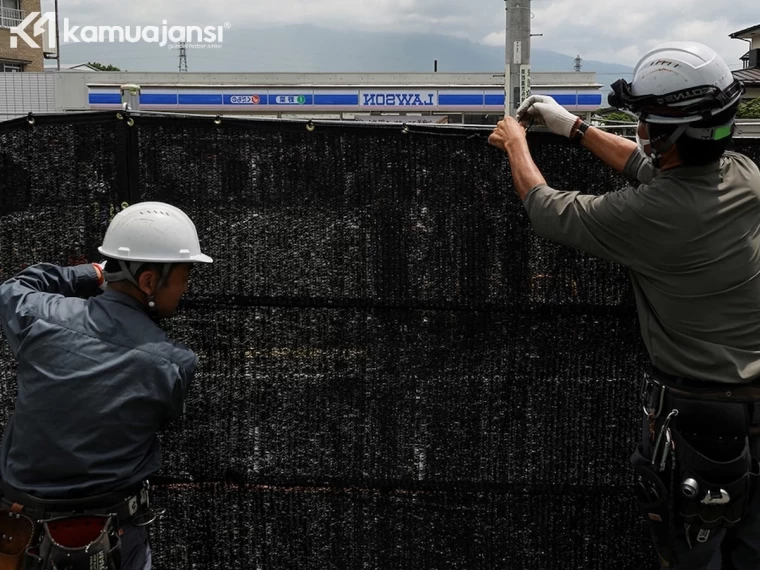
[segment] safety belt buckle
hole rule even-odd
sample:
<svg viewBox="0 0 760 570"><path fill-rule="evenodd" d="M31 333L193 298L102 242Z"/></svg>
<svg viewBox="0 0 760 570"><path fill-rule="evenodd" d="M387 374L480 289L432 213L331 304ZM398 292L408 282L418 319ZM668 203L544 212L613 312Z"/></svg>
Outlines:
<svg viewBox="0 0 760 570"><path fill-rule="evenodd" d="M145 512L145 511L149 510L150 504L149 493L150 486L148 481L144 481L141 488L133 495L128 498L128 512L130 517L133 517L139 511Z"/></svg>
<svg viewBox="0 0 760 570"><path fill-rule="evenodd" d="M150 505L150 501L149 497L150 493L150 483L146 480L143 484L143 488L141 489L139 494L141 504L143 507L142 513L133 521L132 525L139 527L145 527L149 526L164 516L166 509L153 509Z"/></svg>
<svg viewBox="0 0 760 570"><path fill-rule="evenodd" d="M640 396L643 408L644 414L654 419L658 418L661 414L664 402L665 390L664 385L648 376L645 376L642 382Z"/></svg>
<svg viewBox="0 0 760 570"><path fill-rule="evenodd" d="M150 507L149 488L150 487L146 486L141 489L139 494L140 498L140 504L146 509Z"/></svg>

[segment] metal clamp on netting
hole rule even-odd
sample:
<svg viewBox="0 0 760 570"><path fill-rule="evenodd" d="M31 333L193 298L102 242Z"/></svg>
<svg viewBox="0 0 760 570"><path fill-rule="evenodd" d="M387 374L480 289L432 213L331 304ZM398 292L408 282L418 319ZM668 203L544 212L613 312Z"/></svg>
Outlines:
<svg viewBox="0 0 760 570"><path fill-rule="evenodd" d="M310 132L312 132L316 130L316 126L314 125L313 121L309 120L306 124L306 130Z"/></svg>
<svg viewBox="0 0 760 570"><path fill-rule="evenodd" d="M33 126L36 122L35 118L32 112L29 112L27 116L27 122L28 124Z"/></svg>
<svg viewBox="0 0 760 570"><path fill-rule="evenodd" d="M127 125L130 127L134 126L135 122L129 112L125 110L125 111L121 112L117 112L116 117L119 120L126 120ZM125 107L126 109L127 105L125 102Z"/></svg>

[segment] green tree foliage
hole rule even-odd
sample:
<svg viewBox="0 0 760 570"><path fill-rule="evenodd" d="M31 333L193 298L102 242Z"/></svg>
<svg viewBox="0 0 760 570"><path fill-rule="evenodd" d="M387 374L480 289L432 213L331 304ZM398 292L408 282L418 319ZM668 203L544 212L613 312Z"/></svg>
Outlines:
<svg viewBox="0 0 760 570"><path fill-rule="evenodd" d="M755 99L741 104L737 113L737 118L750 119L760 119L760 98Z"/></svg>
<svg viewBox="0 0 760 570"><path fill-rule="evenodd" d="M121 71L121 69L112 65L108 64L103 64L96 62L88 62L88 66L89 65L96 68L101 71Z"/></svg>

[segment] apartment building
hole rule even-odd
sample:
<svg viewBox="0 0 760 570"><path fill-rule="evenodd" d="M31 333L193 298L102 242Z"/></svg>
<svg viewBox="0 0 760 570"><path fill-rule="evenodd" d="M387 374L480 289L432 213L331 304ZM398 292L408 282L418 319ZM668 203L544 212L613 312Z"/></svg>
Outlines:
<svg viewBox="0 0 760 570"><path fill-rule="evenodd" d="M43 49L30 47L23 41L19 39L16 49L11 47L11 37L10 28L17 26L32 12L41 12L41 0L0 0L0 72L42 72L44 68L44 58ZM31 23L28 28L30 35L32 31Z"/></svg>

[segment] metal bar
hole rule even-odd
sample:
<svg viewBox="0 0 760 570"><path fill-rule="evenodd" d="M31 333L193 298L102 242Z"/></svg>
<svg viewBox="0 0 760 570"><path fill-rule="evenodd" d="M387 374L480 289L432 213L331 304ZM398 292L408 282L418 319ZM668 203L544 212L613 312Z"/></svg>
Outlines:
<svg viewBox="0 0 760 570"><path fill-rule="evenodd" d="M55 0L55 15L56 35L55 40L56 44L55 48L56 52L57 72L61 70L61 55L60 36L59 17L58 0Z"/></svg>
<svg viewBox="0 0 760 570"><path fill-rule="evenodd" d="M213 119L220 118L241 121L245 121L298 122L318 124L340 124L365 125L394 124L389 121L382 123L371 121L361 121L346 119L341 120L333 119L305 118L282 118L266 116L236 115L227 115L210 113L206 114L192 113L177 111L160 111L136 110L128 112L133 116L165 116ZM470 128L482 130L492 130L494 125L470 124L459 124L451 123L439 126L451 128ZM628 124L602 125L594 125L594 127L602 130L609 129L631 128L635 127L636 123ZM93 113L102 113L112 110L95 109L71 111L72 114ZM54 116L59 116L68 112L34 113L35 117ZM745 123L736 123L740 127L760 127L760 121ZM26 117L27 113L0 113L1 116ZM425 123L420 126L434 126L434 123ZM400 119L397 124L410 124ZM542 127L533 128L540 131ZM120 112L116 108L112 112Z"/></svg>

